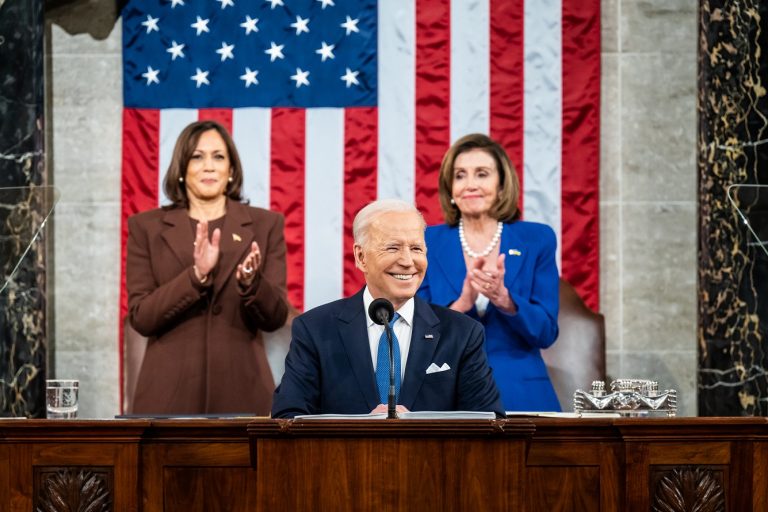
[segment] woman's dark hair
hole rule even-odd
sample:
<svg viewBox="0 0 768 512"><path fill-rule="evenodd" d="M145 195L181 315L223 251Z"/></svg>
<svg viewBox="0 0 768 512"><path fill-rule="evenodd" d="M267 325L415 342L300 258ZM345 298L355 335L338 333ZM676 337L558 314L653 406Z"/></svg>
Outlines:
<svg viewBox="0 0 768 512"><path fill-rule="evenodd" d="M164 179L164 190L166 195L172 202L172 207L189 208L189 202L186 191L186 183L179 178L185 178L188 164L196 148L201 135L210 130L215 130L222 138L225 144L231 166L231 173L232 181L228 183L225 193L226 197L239 202L242 202L241 191L243 179L242 165L234 142L227 130L218 121L206 120L192 123L185 127L179 136L174 147L172 159Z"/></svg>
<svg viewBox="0 0 768 512"><path fill-rule="evenodd" d="M449 148L444 157L441 165L439 177L439 198L445 221L449 225L454 226L458 224L461 213L456 205L451 203L455 160L462 153L475 149L479 149L487 153L494 159L499 175L499 188L497 200L489 212L490 216L503 222L510 222L520 218L520 213L518 208L520 189L519 180L515 169L506 152L499 144L489 137L483 134L476 133L467 135L459 139Z"/></svg>

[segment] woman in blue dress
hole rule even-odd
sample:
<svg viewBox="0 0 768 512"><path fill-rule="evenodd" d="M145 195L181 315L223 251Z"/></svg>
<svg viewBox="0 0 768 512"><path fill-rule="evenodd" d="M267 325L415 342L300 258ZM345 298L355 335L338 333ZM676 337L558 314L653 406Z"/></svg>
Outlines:
<svg viewBox="0 0 768 512"><path fill-rule="evenodd" d="M559 411L560 407L540 352L554 343L558 335L559 279L556 263L556 235L549 226L520 220L518 205L520 190L519 181L509 157L499 144L483 134L470 134L458 140L446 153L440 169L439 196L446 224L429 227L426 232L428 267L419 295L429 301L470 315L485 326L487 353L506 411Z"/></svg>

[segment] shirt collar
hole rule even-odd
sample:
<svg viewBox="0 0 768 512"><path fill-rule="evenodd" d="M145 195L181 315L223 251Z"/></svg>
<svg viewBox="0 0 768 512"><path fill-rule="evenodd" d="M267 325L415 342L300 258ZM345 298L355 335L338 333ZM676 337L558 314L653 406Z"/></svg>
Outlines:
<svg viewBox="0 0 768 512"><path fill-rule="evenodd" d="M412 324L414 313L415 302L413 297L412 297L402 305L396 312L399 313L401 318L411 327ZM369 327L374 324L373 320L368 316L368 308L374 299L367 286L366 285L363 296L364 304L364 309L367 321L367 326Z"/></svg>

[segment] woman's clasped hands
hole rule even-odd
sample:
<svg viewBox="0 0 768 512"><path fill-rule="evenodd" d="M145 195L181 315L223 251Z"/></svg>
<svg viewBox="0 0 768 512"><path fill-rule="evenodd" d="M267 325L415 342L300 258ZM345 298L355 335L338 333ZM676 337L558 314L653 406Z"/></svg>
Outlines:
<svg viewBox="0 0 768 512"><path fill-rule="evenodd" d="M505 269L504 262L506 256L502 253L498 255L495 265L487 266L486 258L482 257L472 258L462 287L461 295L454 304L458 310L465 312L470 310L477 300L478 295L482 294L499 309L512 314L516 313L517 309L504 283Z"/></svg>

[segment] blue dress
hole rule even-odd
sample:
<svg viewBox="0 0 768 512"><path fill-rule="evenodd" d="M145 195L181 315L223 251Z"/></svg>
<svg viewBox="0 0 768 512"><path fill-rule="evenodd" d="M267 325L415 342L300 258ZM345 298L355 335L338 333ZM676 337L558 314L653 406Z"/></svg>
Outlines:
<svg viewBox="0 0 768 512"><path fill-rule="evenodd" d="M540 352L554 343L558 335L559 279L556 263L556 236L549 226L531 222L517 221L504 224L499 251L505 254L505 285L518 309L515 315L506 314L490 303L481 318L474 306L467 314L485 325L487 354L506 411L560 411L560 406ZM429 227L426 232L428 266L425 278L418 292L419 296L437 305L448 306L459 298L466 273L466 266L458 234L458 227L438 225Z"/></svg>

